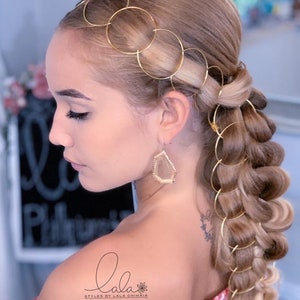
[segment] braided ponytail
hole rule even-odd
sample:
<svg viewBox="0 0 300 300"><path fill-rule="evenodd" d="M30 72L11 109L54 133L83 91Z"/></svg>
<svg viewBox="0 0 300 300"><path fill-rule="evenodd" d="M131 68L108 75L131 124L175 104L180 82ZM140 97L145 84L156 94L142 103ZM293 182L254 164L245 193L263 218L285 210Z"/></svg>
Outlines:
<svg viewBox="0 0 300 300"><path fill-rule="evenodd" d="M232 299L276 299L276 291L273 286L280 276L272 263L286 254L287 250L287 242L282 232L289 227L292 219L292 210L288 202L280 198L287 188L290 180L287 175L280 167L284 154L281 146L270 140L275 131L275 124L260 111L266 106L266 100L264 96L254 89L245 97L245 93L249 90L249 76L247 70L243 67L238 75L230 84L224 86L223 92L214 109L209 111L209 120L204 119L205 157L201 159L205 162L204 182L213 191L211 198L214 208L214 223L215 237L212 254L216 268L228 274L228 287ZM285 218L279 218L280 214L284 214ZM202 94L201 99L206 96Z"/></svg>

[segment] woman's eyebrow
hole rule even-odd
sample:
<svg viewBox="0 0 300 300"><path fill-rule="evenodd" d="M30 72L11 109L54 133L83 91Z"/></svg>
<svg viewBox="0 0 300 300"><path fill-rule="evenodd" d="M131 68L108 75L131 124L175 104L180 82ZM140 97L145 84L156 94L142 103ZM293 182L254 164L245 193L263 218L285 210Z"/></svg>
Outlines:
<svg viewBox="0 0 300 300"><path fill-rule="evenodd" d="M75 89L67 89L63 90L57 91L54 93L60 96L65 96L75 98L83 99L88 100L92 100L92 99Z"/></svg>

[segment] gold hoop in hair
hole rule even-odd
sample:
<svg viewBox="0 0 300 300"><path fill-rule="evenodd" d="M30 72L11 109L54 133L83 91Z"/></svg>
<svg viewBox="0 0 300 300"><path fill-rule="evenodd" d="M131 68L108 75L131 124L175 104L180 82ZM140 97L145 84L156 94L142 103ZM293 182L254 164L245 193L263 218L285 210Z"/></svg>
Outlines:
<svg viewBox="0 0 300 300"><path fill-rule="evenodd" d="M123 54L133 55L137 55L147 49L151 47L155 38L156 34L156 29L157 25L154 19L150 13L146 10L142 8L134 6L129 6L122 8L117 11L110 17L106 26L106 37L108 42L112 48ZM109 33L109 29L112 24L112 20L119 14L127 10L136 10L141 12L145 14L153 24L154 25L152 30L153 32L153 36L149 44L142 49L137 49L133 51L124 51L115 46L115 45L111 40Z"/></svg>
<svg viewBox="0 0 300 300"><path fill-rule="evenodd" d="M76 7L83 5L83 17L86 23L92 27L106 27L106 37L107 41L112 48L119 52L123 54L130 55L136 55L138 64L142 71L148 76L156 80L164 80L169 79L174 90L175 88L173 80L175 75L179 72L183 64L185 52L189 51L194 50L201 54L204 60L205 74L204 78L198 93L199 94L201 90L207 81L209 74L209 69L216 69L220 72L221 78L221 87L218 96L221 96L224 84L224 76L223 72L221 68L217 66L208 66L208 62L206 57L203 51L197 48L187 48L185 49L182 41L179 36L169 29L159 28L157 23L155 19L147 10L137 6L130 6L130 0L127 0L126 4L127 5L113 13L106 23L102 24L98 24L90 21L87 16L87 7L91 0L83 0L76 5ZM117 15L126 10L137 10L145 14L149 19L153 26L153 36L150 42L146 46L141 49L136 49L133 51L129 51L123 50L116 46L112 40L110 36L110 28L113 23L113 20ZM158 32L166 32L174 36L178 42L181 54L180 58L175 69L172 73L167 76L157 76L152 74L144 68L140 56L141 53L150 48L153 44Z"/></svg>
<svg viewBox="0 0 300 300"><path fill-rule="evenodd" d="M244 250L252 246L256 243L256 240L255 239L247 245L246 246L242 246L242 247L238 245L234 246L232 246L228 244L227 244L230 249L234 249L234 251L239 250ZM224 242L226 242L224 236L224 228L226 220L228 220L227 217L224 217L222 222L221 229L221 236Z"/></svg>
<svg viewBox="0 0 300 300"><path fill-rule="evenodd" d="M236 274L241 273L242 273L252 270L253 268L254 267L250 266L240 270L239 269L238 267L233 267L235 268L231 267L231 266L228 261L226 261L222 258L221 258L224 264L228 266L228 267L231 272L235 272ZM235 249L233 249L230 254L231 256L235 253Z"/></svg>
<svg viewBox="0 0 300 300"><path fill-rule="evenodd" d="M210 183L213 190L214 190L217 194L220 189L217 189L214 185L213 181L213 177L217 168L221 163L221 160L219 160L219 162L218 160L216 164L215 164L211 173L210 179Z"/></svg>
<svg viewBox="0 0 300 300"><path fill-rule="evenodd" d="M139 51L136 53L137 55L138 64L139 66L145 74L152 78L157 80L161 80L170 79L171 81L172 87L174 87L172 80L172 79L180 69L183 63L184 57L184 48L182 43L179 37L173 32L169 30L165 29L158 29L160 28L153 30L156 32L166 32L172 35L176 38L180 46L181 53L181 57L177 67L176 68L171 74L165 77L158 77L151 74L147 71L146 71L141 62L140 57L140 53L143 53ZM148 49L151 45L147 48Z"/></svg>
<svg viewBox="0 0 300 300"><path fill-rule="evenodd" d="M209 114L208 116L208 121L210 125L212 130L220 136L219 128L216 122L216 117L218 110L221 105L222 104L218 104L215 109L214 112L213 116L213 120L211 122Z"/></svg>
<svg viewBox="0 0 300 300"><path fill-rule="evenodd" d="M222 94L225 81L224 82L224 77L223 72L219 66L211 66L208 68L208 72L211 69L216 69L220 72L221 76L221 86L220 90L218 94L218 96L219 98Z"/></svg>
<svg viewBox="0 0 300 300"><path fill-rule="evenodd" d="M233 274L234 273L237 274L247 272L253 269L253 267L251 266L247 267L243 269L239 270L238 267L237 267L233 269L230 265L229 268Z"/></svg>
<svg viewBox="0 0 300 300"><path fill-rule="evenodd" d="M76 8L80 6L86 2L86 0L82 0L78 2L75 6L75 8Z"/></svg>
<svg viewBox="0 0 300 300"><path fill-rule="evenodd" d="M221 165L230 166L230 165L226 165L222 163L222 159L218 160L216 164L215 164L211 173L210 179L210 183L213 190L217 193L219 192L221 188L217 189L214 184L213 181L213 177L219 165ZM225 191L228 192L232 192L238 189L238 187L235 188L229 191ZM233 166L235 166L235 165L231 165ZM239 164L235 164L237 165Z"/></svg>
<svg viewBox="0 0 300 300"><path fill-rule="evenodd" d="M82 3L84 5L83 8L83 17L86 23L88 23L90 26L95 27L104 27L108 25L108 23L103 24L99 24L93 23L89 21L86 15L86 12L87 6L90 1L91 0L84 0L78 5L79 7Z"/></svg>
<svg viewBox="0 0 300 300"><path fill-rule="evenodd" d="M241 211L238 215L230 218L229 217L225 215L226 216L221 216L217 209L217 204L219 197L220 193L221 195L222 189L218 189L220 190L216 193L214 200L214 210L217 216L222 220L226 217L227 217L227 220L232 220L237 219L241 217L246 213L245 211Z"/></svg>
<svg viewBox="0 0 300 300"><path fill-rule="evenodd" d="M217 189L214 185L213 181L213 177L219 165L229 166L234 167L232 166L237 166L244 163L246 160L247 162L247 158L242 159L240 162L231 165L225 164L224 164L220 158L218 156L218 146L221 138L222 139L223 139L223 135L225 131L233 125L238 123L239 122L234 122L228 125L220 132L219 133L219 129L214 120L211 124L212 128L215 128L215 131L218 135L215 145L215 150L214 148L215 154L215 156L217 161L212 170L210 179L211 187L212 187L214 191L218 193L219 189Z"/></svg>
<svg viewBox="0 0 300 300"><path fill-rule="evenodd" d="M252 102L248 99L246 99L246 101L252 108L255 113L257 113L257 111L255 107Z"/></svg>
<svg viewBox="0 0 300 300"><path fill-rule="evenodd" d="M220 162L220 164L228 166L237 166L242 164L247 161L247 157L243 159L239 162L232 164L227 164L223 163L222 158L221 160L218 156L218 148L220 140L221 139L223 139L223 135L225 131L233 125L239 123L237 122L233 122L225 127L220 134L219 133L215 144L215 156L218 162L219 160Z"/></svg>
<svg viewBox="0 0 300 300"><path fill-rule="evenodd" d="M83 17L86 23L93 27L104 27L109 25L110 23L108 22L104 24L99 24L93 23L89 21L86 15L86 12L87 6L90 1L91 0L84 0L80 1L78 4L77 3L75 7L80 7L78 6L84 5L83 10ZM129 1L131 0L127 0L126 6L123 8L129 7Z"/></svg>
<svg viewBox="0 0 300 300"><path fill-rule="evenodd" d="M233 272L232 272L229 278L228 283L228 288L229 290L232 294L231 299L232 299L237 295L239 295L247 293L255 289L257 284L261 282L263 280L264 276L257 281L254 285L245 290L239 291L241 290L235 289L234 291L231 287L231 285L232 277L237 273L236 270Z"/></svg>
<svg viewBox="0 0 300 300"><path fill-rule="evenodd" d="M205 74L201 87L199 89L198 93L194 93L197 94L199 94L204 85L205 85L208 78L209 72L208 74L209 70L209 67L207 59L203 51L197 48L188 48L184 50L185 53L189 51L195 51L199 53L203 59L204 60L205 68ZM221 70L222 74L224 73Z"/></svg>
<svg viewBox="0 0 300 300"><path fill-rule="evenodd" d="M221 132L220 134L218 131L218 137L215 144L215 156L218 161L220 161L218 160L222 161L222 159L219 159L217 152L220 139L223 139L223 135L226 131L228 129L233 125L237 124L239 122L233 122L231 123L224 128ZM237 164L243 163L241 162Z"/></svg>

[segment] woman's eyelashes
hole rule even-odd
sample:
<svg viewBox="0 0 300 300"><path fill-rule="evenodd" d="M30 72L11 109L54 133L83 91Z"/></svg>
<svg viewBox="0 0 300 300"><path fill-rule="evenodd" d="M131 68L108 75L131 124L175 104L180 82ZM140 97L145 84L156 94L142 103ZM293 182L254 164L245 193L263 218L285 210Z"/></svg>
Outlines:
<svg viewBox="0 0 300 300"><path fill-rule="evenodd" d="M88 112L80 113L75 112L70 110L66 115L68 118L78 120L85 120L87 117L89 113Z"/></svg>

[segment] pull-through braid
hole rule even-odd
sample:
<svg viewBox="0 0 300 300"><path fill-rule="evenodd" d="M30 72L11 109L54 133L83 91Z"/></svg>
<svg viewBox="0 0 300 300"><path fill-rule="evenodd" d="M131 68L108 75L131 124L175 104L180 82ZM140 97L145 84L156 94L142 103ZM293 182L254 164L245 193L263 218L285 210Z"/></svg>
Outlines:
<svg viewBox="0 0 300 300"><path fill-rule="evenodd" d="M214 132L214 153L210 154L212 163L210 167L212 171L209 178L211 187L214 191L215 231L215 238L214 258L216 267L224 272L228 272L228 288L231 294L231 299L255 299L259 297L263 299L276 299L276 291L271 287L278 279L277 269L272 264L275 260L284 256L287 251L287 244L282 231L289 227L292 213L289 204L279 198L287 188L289 179L286 174L279 166L283 158L283 150L279 145L271 141L275 128L274 124L259 110L265 106L265 98L254 90L248 99L240 107L232 108L218 104L210 115L208 122ZM280 212L284 213L286 217L278 221Z"/></svg>

